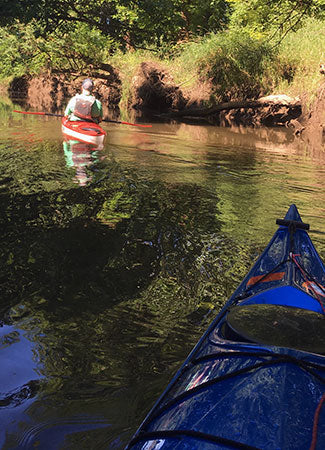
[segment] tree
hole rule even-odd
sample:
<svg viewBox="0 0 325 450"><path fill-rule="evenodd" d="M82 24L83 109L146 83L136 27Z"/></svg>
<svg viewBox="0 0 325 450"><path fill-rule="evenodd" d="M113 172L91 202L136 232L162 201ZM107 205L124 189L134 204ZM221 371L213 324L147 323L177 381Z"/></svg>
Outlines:
<svg viewBox="0 0 325 450"><path fill-rule="evenodd" d="M194 36L203 35L209 32L222 30L228 21L228 15L230 11L227 1L221 0L157 0L153 2L146 0L140 0L138 5L141 10L139 14L139 24L141 24L141 28L145 27L152 30L156 39L165 42L176 42L183 39L188 39Z"/></svg>
<svg viewBox="0 0 325 450"><path fill-rule="evenodd" d="M60 0L0 0L0 8L2 12L0 20L0 25L7 25L18 19L24 23L28 23L34 18L39 25L38 33L47 34L55 30L68 30L72 28L78 23L83 23L99 29L104 35L108 35L122 45L128 44L135 47L145 44L154 44L158 45L163 42L173 41L204 33L221 29L227 21L229 9L228 2L224 0L142 0L136 1L118 0Z"/></svg>

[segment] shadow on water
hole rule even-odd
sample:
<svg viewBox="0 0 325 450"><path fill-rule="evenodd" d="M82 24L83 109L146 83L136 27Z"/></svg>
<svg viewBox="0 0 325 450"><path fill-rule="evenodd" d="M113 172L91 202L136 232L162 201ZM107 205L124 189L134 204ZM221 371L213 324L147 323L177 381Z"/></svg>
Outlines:
<svg viewBox="0 0 325 450"><path fill-rule="evenodd" d="M61 182L66 188L55 189L53 184L39 184L43 174L37 172L37 157L33 169L34 181L30 181L30 173L24 172L26 154L20 155L12 151L6 161L16 154L18 170L6 170L2 179L0 226L2 231L0 252L1 272L2 360L9 360L5 368L6 376L1 385L0 416L5 430L0 439L3 448L29 448L35 445L39 448L104 448L106 443L115 448L121 448L146 410L165 382L165 375L187 354L189 342L184 348L184 336L191 332L190 344L199 337L190 329L199 323L209 308L224 298L231 287L227 285L227 267L215 264L215 255L227 252L228 247L220 236L216 195L194 184L165 183L140 179L134 171L127 170L114 161L105 161L105 175L93 172L92 185L75 187L74 180L61 178ZM223 273L224 292L214 285L213 279ZM229 271L230 286L234 283ZM145 380L151 381L149 390Z"/></svg>

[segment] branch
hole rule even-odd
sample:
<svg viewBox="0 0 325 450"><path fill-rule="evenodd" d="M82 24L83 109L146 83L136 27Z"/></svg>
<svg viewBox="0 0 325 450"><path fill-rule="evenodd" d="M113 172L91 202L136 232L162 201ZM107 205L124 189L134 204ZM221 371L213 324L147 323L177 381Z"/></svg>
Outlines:
<svg viewBox="0 0 325 450"><path fill-rule="evenodd" d="M296 16L298 19L292 24L290 26L284 33L280 38L278 42L275 44L273 48L280 44L284 38L301 20L306 13L313 2L310 0L305 2L304 9L299 13L299 5L301 5L301 1L297 1L287 13L285 17L281 20L277 27L277 29L270 37L270 41L274 38L278 30L283 28L286 22L292 23ZM276 24L277 19L281 18L281 13L279 13L274 19L273 23ZM297 12L294 14L295 10Z"/></svg>
<svg viewBox="0 0 325 450"><path fill-rule="evenodd" d="M301 13L298 17L296 21L284 32L278 41L273 47L274 48L279 45L290 31L301 21L306 12L308 8L308 5ZM298 14L297 12L296 17Z"/></svg>

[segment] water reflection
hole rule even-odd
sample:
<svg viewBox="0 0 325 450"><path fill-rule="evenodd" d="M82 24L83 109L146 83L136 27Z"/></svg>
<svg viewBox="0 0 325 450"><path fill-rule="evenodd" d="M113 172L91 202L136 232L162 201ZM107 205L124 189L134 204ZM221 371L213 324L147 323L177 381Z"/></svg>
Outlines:
<svg viewBox="0 0 325 450"><path fill-rule="evenodd" d="M103 144L99 144L97 145L83 142L76 139L70 139L66 136L64 136L63 144L63 148L66 161L67 167L73 167L75 170L75 180L80 186L84 186L90 182L93 178L91 170L97 162L98 163L104 156L99 152L104 148Z"/></svg>

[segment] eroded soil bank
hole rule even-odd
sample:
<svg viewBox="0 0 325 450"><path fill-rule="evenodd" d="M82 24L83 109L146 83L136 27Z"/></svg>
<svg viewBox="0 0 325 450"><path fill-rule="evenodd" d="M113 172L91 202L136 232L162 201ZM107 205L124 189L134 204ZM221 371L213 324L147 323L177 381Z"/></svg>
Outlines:
<svg viewBox="0 0 325 450"><path fill-rule="evenodd" d="M314 145L323 143L323 129L325 125L325 97L324 93L325 83L320 88L315 100L311 107L309 99L304 96L293 98L286 95L276 95L253 99L249 99L213 105L210 99L213 86L202 85L189 92L176 85L171 74L167 73L163 68L150 62L140 64L138 69L126 88L123 82L123 76L113 67L107 64L107 71L91 75L95 82L95 94L102 102L105 117L119 117L121 107L134 117L144 117L149 120L184 121L196 123L203 122L224 126L242 125L247 126L284 126L292 128L295 135L311 141ZM80 91L81 82L84 77L73 77L69 74L57 73L46 73L37 77L24 76L13 80L8 87L8 93L11 98L22 105L52 112L63 111L69 98Z"/></svg>

